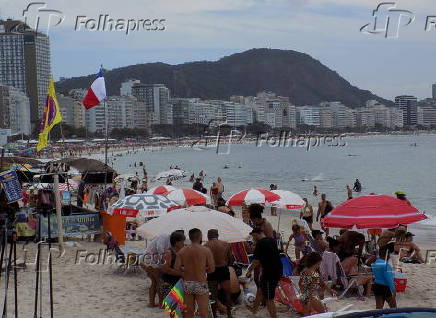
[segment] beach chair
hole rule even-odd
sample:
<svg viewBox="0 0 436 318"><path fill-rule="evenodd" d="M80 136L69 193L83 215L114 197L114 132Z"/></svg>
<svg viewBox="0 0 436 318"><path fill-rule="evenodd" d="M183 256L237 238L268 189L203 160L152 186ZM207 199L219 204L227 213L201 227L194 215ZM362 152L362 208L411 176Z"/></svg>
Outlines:
<svg viewBox="0 0 436 318"><path fill-rule="evenodd" d="M243 267L248 267L250 264L250 255L247 253L244 242L235 242L230 244L231 250L235 259L234 263Z"/></svg>
<svg viewBox="0 0 436 318"><path fill-rule="evenodd" d="M300 294L298 286L298 282L293 282L292 277L284 277L280 279L280 280L276 289L275 296L274 300L288 307L288 310L292 311L296 313L303 314L304 310L303 305L300 299ZM292 276L294 277L299 278L298 276Z"/></svg>
<svg viewBox="0 0 436 318"><path fill-rule="evenodd" d="M357 276L348 276L346 275L339 258L336 253L325 251L322 256L322 260L320 268L321 275L323 280L335 286L341 285L343 291L341 295L337 298L343 298L350 289L354 287L357 288L359 296L363 296L363 286L358 285L358 281Z"/></svg>

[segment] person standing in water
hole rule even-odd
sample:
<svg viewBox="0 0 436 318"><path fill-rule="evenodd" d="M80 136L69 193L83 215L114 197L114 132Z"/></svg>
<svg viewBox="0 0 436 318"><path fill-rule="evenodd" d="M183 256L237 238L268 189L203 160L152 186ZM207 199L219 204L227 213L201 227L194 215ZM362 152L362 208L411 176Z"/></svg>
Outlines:
<svg viewBox="0 0 436 318"><path fill-rule="evenodd" d="M318 190L316 185L314 185L313 188L313 194L314 196L318 196Z"/></svg>
<svg viewBox="0 0 436 318"><path fill-rule="evenodd" d="M359 193L360 191L361 193L362 187L362 186L358 178L355 182L353 188L354 191Z"/></svg>
<svg viewBox="0 0 436 318"><path fill-rule="evenodd" d="M353 198L352 190L349 185L346 185L347 195L347 200L349 200Z"/></svg>

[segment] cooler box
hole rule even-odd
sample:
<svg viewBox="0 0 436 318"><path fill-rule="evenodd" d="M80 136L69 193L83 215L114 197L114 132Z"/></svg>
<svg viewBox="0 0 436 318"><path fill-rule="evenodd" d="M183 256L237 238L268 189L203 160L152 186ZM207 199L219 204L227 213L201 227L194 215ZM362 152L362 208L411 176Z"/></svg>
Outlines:
<svg viewBox="0 0 436 318"><path fill-rule="evenodd" d="M407 274L406 274L401 271L396 271L394 275L394 281L396 290L398 293L405 292L405 291L407 284Z"/></svg>

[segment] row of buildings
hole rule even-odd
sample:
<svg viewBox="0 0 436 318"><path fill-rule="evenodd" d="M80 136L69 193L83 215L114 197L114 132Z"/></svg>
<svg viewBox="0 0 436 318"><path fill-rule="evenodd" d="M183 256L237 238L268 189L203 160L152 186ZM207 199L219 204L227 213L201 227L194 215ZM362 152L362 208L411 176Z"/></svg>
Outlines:
<svg viewBox="0 0 436 318"><path fill-rule="evenodd" d="M255 96L231 96L229 100L204 100L197 98L171 98L169 89L164 84L144 84L137 80L130 80L122 83L119 96L109 96L107 100L108 124L109 131L115 128L138 128L150 130L151 126L155 124L180 125L215 125L224 124L234 127L244 126L256 122L260 122L276 129L293 129L303 125L321 129L380 128L397 129L406 126L436 126L436 99L431 98L418 102L415 96L397 96L396 101L396 107L388 107L374 100L367 101L366 106L352 109L339 102L323 102L317 105L293 106L288 97L278 96L271 92L260 92ZM91 132L103 132L105 128L105 108L101 105L85 111L80 102L86 90L71 90L70 96L60 96L59 100L65 122L76 127L85 127Z"/></svg>
<svg viewBox="0 0 436 318"><path fill-rule="evenodd" d="M254 96L231 96L229 100L202 100L198 98L179 98L171 97L169 88L162 84L150 84L142 83L138 80L129 80L121 84L119 96L108 96L107 101L108 129L127 128L149 129L154 124L178 125L182 124L193 125L197 124L212 125L226 124L233 127L243 126L256 122L264 123L275 129L292 129L300 125L304 125L329 129L344 129L357 127L368 128L379 126L393 129L405 126L436 126L436 84L433 85L433 97L420 102L413 96L399 96L395 98L395 107L388 107L376 101L369 101L361 107L350 108L339 102L324 102L318 105L293 106L288 97L278 96L271 92L261 92ZM10 129L12 134L29 134L38 126L45 101L47 89L51 73L50 41L47 35L35 31L19 20L0 20L0 129ZM101 105L86 111L80 103L85 91L81 89L74 89L67 96L59 95L59 100L65 123L77 128L86 127L89 132L102 132L105 128L105 107Z"/></svg>

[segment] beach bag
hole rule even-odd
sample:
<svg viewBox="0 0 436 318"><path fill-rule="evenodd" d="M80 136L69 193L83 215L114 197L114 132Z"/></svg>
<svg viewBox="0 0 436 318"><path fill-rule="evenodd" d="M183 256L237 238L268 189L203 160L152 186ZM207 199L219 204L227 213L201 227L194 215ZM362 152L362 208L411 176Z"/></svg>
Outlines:
<svg viewBox="0 0 436 318"><path fill-rule="evenodd" d="M402 271L400 268L398 272L397 270L394 274L394 278L395 288L398 293L406 292L405 291L405 290L407 286L407 274L402 272Z"/></svg>

